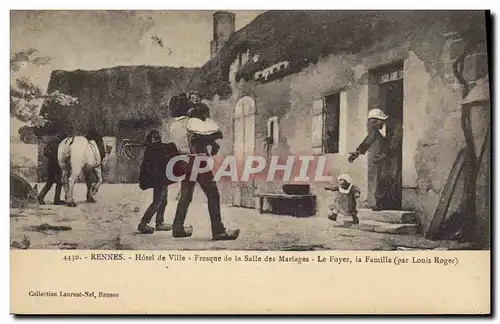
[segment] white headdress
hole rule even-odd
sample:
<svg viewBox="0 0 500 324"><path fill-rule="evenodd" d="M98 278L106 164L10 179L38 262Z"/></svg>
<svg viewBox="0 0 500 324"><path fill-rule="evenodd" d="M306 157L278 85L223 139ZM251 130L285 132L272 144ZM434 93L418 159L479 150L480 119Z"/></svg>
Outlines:
<svg viewBox="0 0 500 324"><path fill-rule="evenodd" d="M381 110L376 108L377 109L371 109L368 114L368 119L372 119L387 120L389 116L386 114Z"/></svg>
<svg viewBox="0 0 500 324"><path fill-rule="evenodd" d="M349 187L346 189L339 187L339 192L344 193L349 193L351 189L352 185L352 181L350 176L347 174L342 174L337 177L337 179L338 181L343 180L349 183Z"/></svg>

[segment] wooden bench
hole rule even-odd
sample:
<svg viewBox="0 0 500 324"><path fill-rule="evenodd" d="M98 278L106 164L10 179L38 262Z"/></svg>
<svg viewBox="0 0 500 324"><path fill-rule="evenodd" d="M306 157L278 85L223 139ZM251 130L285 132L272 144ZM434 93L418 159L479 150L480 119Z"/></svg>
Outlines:
<svg viewBox="0 0 500 324"><path fill-rule="evenodd" d="M254 193L255 201L255 208L259 210L259 213L269 212L273 214L288 215L298 217L305 217L314 216L316 212L316 196L311 194L303 195L290 195L283 193ZM269 208L264 208L266 204Z"/></svg>

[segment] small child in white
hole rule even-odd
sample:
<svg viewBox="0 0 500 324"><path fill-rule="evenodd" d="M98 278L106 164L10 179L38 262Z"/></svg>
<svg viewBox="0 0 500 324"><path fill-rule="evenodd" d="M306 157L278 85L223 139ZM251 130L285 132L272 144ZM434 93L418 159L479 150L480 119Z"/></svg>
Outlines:
<svg viewBox="0 0 500 324"><path fill-rule="evenodd" d="M335 222L339 213L345 216L349 216L353 218L353 224L359 224L359 220L357 216L358 213L357 208L357 203L356 199L361 196L360 189L356 185L352 184L352 180L348 174L342 174L337 177L338 186L330 187L325 187L325 190L333 191L338 192L334 202L334 204L330 205L330 211L327 218Z"/></svg>

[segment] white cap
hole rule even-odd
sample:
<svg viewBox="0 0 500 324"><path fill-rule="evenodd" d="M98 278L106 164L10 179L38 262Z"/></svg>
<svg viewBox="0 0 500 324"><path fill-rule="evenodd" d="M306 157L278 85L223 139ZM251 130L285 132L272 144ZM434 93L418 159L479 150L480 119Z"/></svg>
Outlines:
<svg viewBox="0 0 500 324"><path fill-rule="evenodd" d="M337 181L344 180L349 183L352 183L351 177L347 174L342 174L337 177Z"/></svg>
<svg viewBox="0 0 500 324"><path fill-rule="evenodd" d="M382 111L383 110L377 109L371 109L368 114L368 119L375 119L384 120L388 119L389 116Z"/></svg>

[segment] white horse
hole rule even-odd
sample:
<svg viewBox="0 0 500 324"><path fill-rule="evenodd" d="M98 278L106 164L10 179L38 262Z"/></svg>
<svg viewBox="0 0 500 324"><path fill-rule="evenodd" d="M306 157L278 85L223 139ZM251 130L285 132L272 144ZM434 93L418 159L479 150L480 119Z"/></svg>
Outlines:
<svg viewBox="0 0 500 324"><path fill-rule="evenodd" d="M73 192L76 181L82 171L84 175L87 187L87 193L86 202L96 202L94 197L103 181L102 174L102 169L106 152L100 153L98 145L95 140L89 140L83 136L67 137L58 145L58 162L62 172L62 183L65 191L66 203L67 207L75 207ZM92 174L97 178L97 182L92 184ZM107 151L111 148L106 147Z"/></svg>

